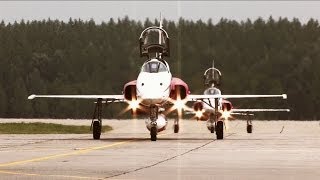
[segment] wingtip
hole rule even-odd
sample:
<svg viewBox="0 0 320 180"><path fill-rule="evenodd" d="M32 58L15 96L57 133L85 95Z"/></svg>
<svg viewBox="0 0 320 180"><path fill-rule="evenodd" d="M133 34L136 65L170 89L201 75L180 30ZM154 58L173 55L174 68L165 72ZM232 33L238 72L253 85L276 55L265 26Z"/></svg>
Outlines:
<svg viewBox="0 0 320 180"><path fill-rule="evenodd" d="M33 94L29 96L28 99L31 100L35 98L36 96L37 95Z"/></svg>
<svg viewBox="0 0 320 180"><path fill-rule="evenodd" d="M283 99L287 99L287 94L283 94L282 93Z"/></svg>

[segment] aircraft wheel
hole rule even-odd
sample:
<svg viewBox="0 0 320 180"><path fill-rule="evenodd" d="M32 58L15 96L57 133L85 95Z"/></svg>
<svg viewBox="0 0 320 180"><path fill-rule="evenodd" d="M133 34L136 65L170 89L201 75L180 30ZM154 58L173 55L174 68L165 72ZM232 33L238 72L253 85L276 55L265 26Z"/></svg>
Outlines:
<svg viewBox="0 0 320 180"><path fill-rule="evenodd" d="M223 121L218 121L216 125L216 135L217 139L223 139L224 124Z"/></svg>
<svg viewBox="0 0 320 180"><path fill-rule="evenodd" d="M215 131L215 130L214 126L211 126L210 131L212 133L216 132Z"/></svg>
<svg viewBox="0 0 320 180"><path fill-rule="evenodd" d="M176 124L174 126L174 133L178 133L179 131L179 126L180 125Z"/></svg>
<svg viewBox="0 0 320 180"><path fill-rule="evenodd" d="M155 127L151 127L150 132L151 137L151 141L156 141L157 139L157 128Z"/></svg>
<svg viewBox="0 0 320 180"><path fill-rule="evenodd" d="M100 139L101 131L101 125L99 121L94 121L93 124L93 139Z"/></svg>
<svg viewBox="0 0 320 180"><path fill-rule="evenodd" d="M252 125L247 125L247 133L252 133Z"/></svg>

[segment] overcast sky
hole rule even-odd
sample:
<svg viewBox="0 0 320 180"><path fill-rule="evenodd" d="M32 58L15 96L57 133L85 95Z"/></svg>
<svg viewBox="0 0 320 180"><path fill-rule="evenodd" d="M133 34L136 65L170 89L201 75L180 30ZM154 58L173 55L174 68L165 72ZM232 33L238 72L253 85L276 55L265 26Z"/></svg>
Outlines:
<svg viewBox="0 0 320 180"><path fill-rule="evenodd" d="M248 18L253 19L260 17L267 19L271 15L277 19L279 16L286 17L290 20L294 17L298 17L301 22L305 23L311 17L320 21L320 1L213 1L204 1L200 2L192 1L95 1L93 2L79 1L13 1L0 1L0 18L6 22L12 22L23 19L28 20L40 20L50 18L68 21L70 17L78 19L88 20L92 17L98 24L102 21L107 21L111 18L121 18L128 14L130 19L143 20L148 17L152 20L159 17L160 11L165 18L171 20L176 20L180 17L195 20L201 19L205 21L211 18L215 24L222 17L239 21L244 20Z"/></svg>

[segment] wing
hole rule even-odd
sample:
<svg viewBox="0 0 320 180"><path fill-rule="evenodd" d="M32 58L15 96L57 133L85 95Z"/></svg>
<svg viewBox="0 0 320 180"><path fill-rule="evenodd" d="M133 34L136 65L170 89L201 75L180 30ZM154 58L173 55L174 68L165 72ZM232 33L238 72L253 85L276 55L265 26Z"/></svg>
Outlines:
<svg viewBox="0 0 320 180"><path fill-rule="evenodd" d="M231 113L239 113L254 112L290 112L290 109L231 109Z"/></svg>
<svg viewBox="0 0 320 180"><path fill-rule="evenodd" d="M234 115L245 116L254 116L254 114L250 113L230 113L230 115Z"/></svg>
<svg viewBox="0 0 320 180"><path fill-rule="evenodd" d="M30 100L37 98L56 98L73 99L101 99L107 101L124 101L124 95L37 95L33 94L28 97L29 101Z"/></svg>
<svg viewBox="0 0 320 180"><path fill-rule="evenodd" d="M283 95L188 95L187 98L188 101L195 101L207 99L218 99L222 98L224 99L241 98L280 98L287 99L287 95L285 94L281 94Z"/></svg>
<svg viewBox="0 0 320 180"><path fill-rule="evenodd" d="M230 115L234 115L238 116L236 115L243 116L254 116L253 112L290 112L290 109L233 109L230 111Z"/></svg>

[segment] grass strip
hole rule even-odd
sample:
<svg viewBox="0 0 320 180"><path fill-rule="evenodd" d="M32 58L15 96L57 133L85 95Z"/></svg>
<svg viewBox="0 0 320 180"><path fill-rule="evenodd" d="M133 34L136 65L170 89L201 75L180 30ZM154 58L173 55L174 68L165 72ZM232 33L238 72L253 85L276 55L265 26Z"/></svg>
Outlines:
<svg viewBox="0 0 320 180"><path fill-rule="evenodd" d="M82 125L81 126L73 125L66 125L50 123L43 123L39 122L31 123L26 123L23 122L19 123L0 123L0 134L89 134L93 133L90 130L90 126L86 126ZM112 130L112 127L105 124L102 128L102 132L106 132Z"/></svg>

